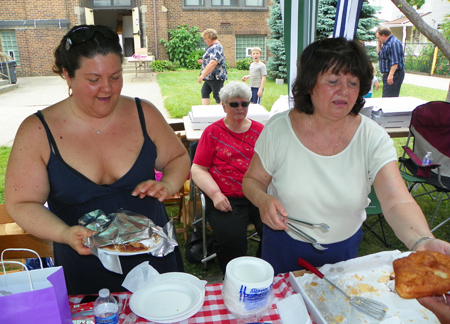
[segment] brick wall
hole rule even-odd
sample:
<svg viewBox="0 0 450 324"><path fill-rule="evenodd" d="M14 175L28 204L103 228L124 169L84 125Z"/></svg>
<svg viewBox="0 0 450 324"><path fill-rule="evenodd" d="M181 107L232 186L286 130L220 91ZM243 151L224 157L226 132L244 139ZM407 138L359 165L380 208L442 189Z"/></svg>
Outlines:
<svg viewBox="0 0 450 324"><path fill-rule="evenodd" d="M158 47L159 59L168 59L165 49L159 42L160 38L168 39L168 30L177 28L177 26L187 24L189 27L196 26L202 31L207 28L213 28L219 33L219 39L224 47L225 52L228 63L233 67L235 64L235 35L268 35L270 31L267 25L267 19L270 15L268 10L213 10L209 9L203 10L183 10L182 5L182 0L156 0L156 9L158 29ZM149 42L149 49L155 49L154 39L153 20L153 0L143 0L141 3L147 5L148 11L146 14L146 20L148 27L146 31ZM163 5L167 10L167 12L162 12Z"/></svg>
<svg viewBox="0 0 450 324"><path fill-rule="evenodd" d="M24 28L16 27L15 31L17 43L21 61L21 65L16 67L17 77L26 76L36 76L53 75L52 69L53 61L53 52L63 36L67 32L68 28L42 28L26 27ZM63 19L67 18L66 0L35 0L31 1L21 0L2 0L2 9L0 12L0 20L35 20L58 19Z"/></svg>
<svg viewBox="0 0 450 324"><path fill-rule="evenodd" d="M235 63L235 35L266 35L270 33L266 20L269 16L269 10L182 10L182 0L156 0L156 16L157 28L156 45L155 42L153 0L137 0L139 6L147 6L147 12L142 16L147 26L144 30L148 40L148 48L155 54L155 46L157 46L159 59L168 59L165 49L159 42L161 38L168 39L168 29L174 29L179 25L198 26L200 31L208 28L213 28L219 33L219 39L223 45L228 63L233 67ZM52 75L53 53L62 38L72 26L80 24L80 19L84 14L84 8L89 6L89 0L1 0L0 20L24 20L69 19L70 27L59 28L55 27L49 28L19 27L15 28L21 62L20 66L16 67L18 77L25 76L39 76ZM81 17L76 8L82 8Z"/></svg>

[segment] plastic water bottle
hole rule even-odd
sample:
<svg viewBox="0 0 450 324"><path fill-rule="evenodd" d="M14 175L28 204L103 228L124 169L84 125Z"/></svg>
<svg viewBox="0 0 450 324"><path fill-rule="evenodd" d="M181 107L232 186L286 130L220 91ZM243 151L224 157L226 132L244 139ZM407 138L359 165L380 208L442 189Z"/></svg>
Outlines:
<svg viewBox="0 0 450 324"><path fill-rule="evenodd" d="M97 324L117 324L119 321L119 317L118 306L117 302L114 297L110 295L109 289L105 288L99 291L99 296L96 300L94 304L94 308L95 322Z"/></svg>
<svg viewBox="0 0 450 324"><path fill-rule="evenodd" d="M424 157L422 161L422 165L428 165L433 163L432 158L432 154L431 152L427 152L427 153Z"/></svg>

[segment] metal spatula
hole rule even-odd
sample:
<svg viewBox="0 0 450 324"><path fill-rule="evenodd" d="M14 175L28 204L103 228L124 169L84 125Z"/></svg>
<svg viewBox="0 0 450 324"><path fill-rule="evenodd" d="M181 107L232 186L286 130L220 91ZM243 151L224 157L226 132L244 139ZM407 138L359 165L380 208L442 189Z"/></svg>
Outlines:
<svg viewBox="0 0 450 324"><path fill-rule="evenodd" d="M298 264L316 275L320 278L325 280L334 287L340 292L347 298L349 299L350 303L360 311L365 313L379 320L383 319L388 309L386 305L377 301L367 298L355 296L356 297L351 297L347 294L340 288L328 279L316 268L304 259L300 258L298 260Z"/></svg>

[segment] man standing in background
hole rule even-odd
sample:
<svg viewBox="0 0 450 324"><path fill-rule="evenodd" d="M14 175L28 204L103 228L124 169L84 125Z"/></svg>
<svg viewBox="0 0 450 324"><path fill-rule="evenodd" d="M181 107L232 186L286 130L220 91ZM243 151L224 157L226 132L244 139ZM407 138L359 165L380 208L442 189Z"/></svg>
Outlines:
<svg viewBox="0 0 450 324"><path fill-rule="evenodd" d="M398 97L399 95L400 89L404 79L405 74L404 69L404 53L402 44L396 37L392 35L391 30L387 27L381 26L376 30L377 44L377 51L379 59L379 67L380 71L383 75L382 79L383 81L383 90L382 97Z"/></svg>

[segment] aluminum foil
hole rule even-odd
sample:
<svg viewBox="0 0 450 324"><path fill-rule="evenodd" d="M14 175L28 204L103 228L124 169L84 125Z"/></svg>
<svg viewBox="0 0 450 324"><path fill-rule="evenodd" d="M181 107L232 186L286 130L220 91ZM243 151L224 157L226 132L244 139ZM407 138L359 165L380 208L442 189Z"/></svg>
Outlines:
<svg viewBox="0 0 450 324"><path fill-rule="evenodd" d="M90 247L92 253L98 256L97 248L112 244L121 244L139 241L148 246L151 241L154 243L156 238L157 244L150 244L153 247L147 252L156 257L162 257L172 252L177 245L176 236L172 221L170 221L162 228L156 225L148 218L142 215L127 210L119 209L117 212L106 215L103 211L99 209L83 215L78 221L79 225L84 226L91 230L98 232L85 240L85 245Z"/></svg>

